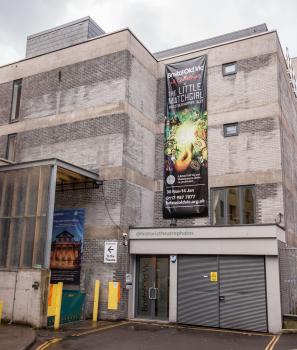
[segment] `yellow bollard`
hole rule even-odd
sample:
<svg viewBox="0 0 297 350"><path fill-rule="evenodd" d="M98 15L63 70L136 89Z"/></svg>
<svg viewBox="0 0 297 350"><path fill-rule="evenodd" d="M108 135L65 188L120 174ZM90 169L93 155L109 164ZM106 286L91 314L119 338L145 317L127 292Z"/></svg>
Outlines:
<svg viewBox="0 0 297 350"><path fill-rule="evenodd" d="M62 301L63 283L61 282L59 282L57 287L56 304L56 309L54 325L54 330L58 330L60 326L61 309Z"/></svg>
<svg viewBox="0 0 297 350"><path fill-rule="evenodd" d="M0 300L0 325L1 323L2 317L3 305L3 301Z"/></svg>
<svg viewBox="0 0 297 350"><path fill-rule="evenodd" d="M100 282L99 280L96 280L95 283L94 297L93 314L93 321L97 321L98 319L98 314L99 300Z"/></svg>

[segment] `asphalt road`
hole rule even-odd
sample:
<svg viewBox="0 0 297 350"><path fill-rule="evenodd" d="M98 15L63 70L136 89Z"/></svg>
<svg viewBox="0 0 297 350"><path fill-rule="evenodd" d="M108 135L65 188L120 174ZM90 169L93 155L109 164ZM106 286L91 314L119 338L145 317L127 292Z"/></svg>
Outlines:
<svg viewBox="0 0 297 350"><path fill-rule="evenodd" d="M192 327L168 326L129 322L125 324L120 323L94 330L78 333L77 336L70 336L45 348L51 350L98 350L102 349L107 350L193 350L272 350L297 350L297 334L293 334L283 335L279 338L268 335L244 332L235 332L215 329L211 330L207 329Z"/></svg>

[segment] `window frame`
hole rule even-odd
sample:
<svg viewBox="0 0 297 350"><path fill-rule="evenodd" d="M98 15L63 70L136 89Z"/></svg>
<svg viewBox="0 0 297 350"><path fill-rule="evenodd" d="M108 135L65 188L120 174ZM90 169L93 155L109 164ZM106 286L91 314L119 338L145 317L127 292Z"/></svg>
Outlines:
<svg viewBox="0 0 297 350"><path fill-rule="evenodd" d="M20 109L21 101L22 89L23 79L21 78L19 79L13 80L11 100L10 116L9 121L10 123L14 123L19 121ZM14 94L14 86L18 83L19 83L17 93L16 100L17 98L16 105L16 112L14 117L13 119L12 111L13 113Z"/></svg>
<svg viewBox="0 0 297 350"><path fill-rule="evenodd" d="M7 136L6 153L5 155L7 160L9 160L13 162L15 161L16 151L17 135L17 133L12 133L14 134L8 134ZM15 142L13 155L13 159L9 159L9 155L10 145L10 140L12 139L16 140L13 142Z"/></svg>
<svg viewBox="0 0 297 350"><path fill-rule="evenodd" d="M254 184L249 185L230 186L224 187L214 187L210 189L211 209L211 215L210 219L211 225L216 226L224 225L228 226L247 225L252 225L256 224L256 188ZM239 202L239 224L228 224L229 219L228 196L228 190L234 188L238 189ZM224 217L224 224L214 224L214 216L213 197L213 193L217 190L222 190L223 192L224 214L223 219ZM251 224L243 224L244 212L244 189L249 188L252 190L253 202L253 216L254 222Z"/></svg>
<svg viewBox="0 0 297 350"><path fill-rule="evenodd" d="M223 124L223 127L224 137L229 137L238 136L239 134L239 124L238 122L235 122L231 123ZM236 133L230 134L227 133L227 128L231 126L236 126Z"/></svg>
<svg viewBox="0 0 297 350"><path fill-rule="evenodd" d="M234 62L230 62L222 64L222 72L223 76L228 76L237 74L237 61L232 61ZM226 67L233 65L235 66L235 68L234 72L226 72Z"/></svg>

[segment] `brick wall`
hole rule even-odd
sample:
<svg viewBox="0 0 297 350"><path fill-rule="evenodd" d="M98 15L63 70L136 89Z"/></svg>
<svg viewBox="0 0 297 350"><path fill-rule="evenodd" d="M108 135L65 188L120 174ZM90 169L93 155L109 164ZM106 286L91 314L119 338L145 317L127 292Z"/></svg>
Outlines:
<svg viewBox="0 0 297 350"><path fill-rule="evenodd" d="M209 128L209 136L208 140L209 148L209 176L216 176L220 175L241 173L255 171L261 171L281 169L280 152L280 140L279 129L276 117L261 119L255 119L243 122L239 122L239 135L232 137L224 137L223 130L223 125L211 125Z"/></svg>
<svg viewBox="0 0 297 350"><path fill-rule="evenodd" d="M127 294L124 283L125 275L128 270L128 259L127 248L122 245L122 232L132 225L140 226L153 224L153 191L145 187L125 179L125 169L133 170L147 181L154 179L154 151L155 137L152 131L143 126L140 122L126 114L97 115L84 120L19 132L18 138L17 161L27 161L54 157L94 171L107 169L122 168L123 172L110 174L117 179L104 179L104 188L82 191L56 192L55 208L85 208L86 212L84 245L81 275L81 289L86 292L86 316L91 317L92 309L94 281L98 278L101 282L100 318L125 318L127 313ZM130 54L126 51L83 62L78 64L39 74L24 79L21 109L21 120L42 117L104 104L115 101L122 101L129 97L138 110L149 114L151 119L155 118L154 97L156 93L152 76L135 58L132 66ZM109 281L120 281L123 288L120 309L116 312L107 312L107 287ZM118 264L103 264L105 240L118 240ZM140 88L138 79L140 75L151 80L151 86Z"/></svg>
<svg viewBox="0 0 297 350"><path fill-rule="evenodd" d="M154 178L155 160L154 152L155 146L155 135L150 131L141 125L139 122L129 118L127 125L127 131L125 135L124 150L124 156L125 166L131 169L138 171L143 174L153 179Z"/></svg>
<svg viewBox="0 0 297 350"><path fill-rule="evenodd" d="M5 158L6 156L7 140L7 136L0 136L0 158Z"/></svg>
<svg viewBox="0 0 297 350"><path fill-rule="evenodd" d="M278 213L283 213L283 189L281 183L268 183L266 184L256 185L255 198L256 196L256 223L262 224L269 223L275 223L278 218Z"/></svg>
<svg viewBox="0 0 297 350"><path fill-rule="evenodd" d="M55 209L68 208L85 208L85 214L84 237L81 276L81 290L86 293L86 318L92 317L94 288L95 280L99 279L101 283L99 319L112 319L125 318L127 310L127 292L125 288L125 275L128 270L128 260L127 247L123 246L122 239L122 234L119 227L121 224L121 210L123 199L123 188L125 184L123 180L104 181L103 187L96 189L61 192L56 193ZM118 310L114 312L107 311L108 292L108 281L117 281L121 283L121 302ZM104 245L107 240L118 241L118 264L104 264Z"/></svg>
<svg viewBox="0 0 297 350"><path fill-rule="evenodd" d="M0 84L0 125L4 125L8 123L9 123L10 117L11 106L12 90L12 85L13 87L12 81L8 83Z"/></svg>
<svg viewBox="0 0 297 350"><path fill-rule="evenodd" d="M265 117L256 109L260 106L262 112L272 104L278 102L277 85L277 54L265 54L237 61L237 74L224 77L222 73L222 65L209 66L208 71L208 115L209 127L208 131L209 169L209 184L211 188L215 182L211 179L222 178L227 175L232 175L232 183L227 185L258 184L262 173L269 174L281 170L280 139L279 122L277 112ZM274 222L277 214L283 210L281 179L276 184L271 174L269 183L256 185L257 211L257 223ZM155 152L156 163L155 170L155 177L158 181L163 179L163 134L157 134ZM160 78L157 85L157 119L160 123L164 120L165 106L165 78ZM231 121L239 123L239 135L232 137L224 137L223 126L227 114L231 115L236 110ZM170 221L162 219L162 193L157 192L155 196L155 225L168 225ZM209 223L209 218L178 220L178 224L190 225L196 223ZM242 175L251 172L249 183L241 183ZM250 112L250 118L243 116L249 108ZM271 186L270 182L275 186L274 191L270 191Z"/></svg>
<svg viewBox="0 0 297 350"><path fill-rule="evenodd" d="M27 38L26 58L32 57L60 49L65 47L83 42L92 37L104 34L104 31L94 22L88 17L87 17L80 20L74 21L65 25L58 27L39 33L32 35Z"/></svg>
<svg viewBox="0 0 297 350"><path fill-rule="evenodd" d="M297 194L296 190L297 176L297 170L296 166L297 162L297 105L290 85L289 84L285 64L282 57L280 55L278 63L279 92L280 102L280 114L281 136L281 151L284 182L283 180L285 222L287 239L287 244L297 247Z"/></svg>
<svg viewBox="0 0 297 350"><path fill-rule="evenodd" d="M126 81L130 73L130 54L126 51L121 51L116 53L100 57L50 71L34 75L23 79L22 99L20 115L21 119L26 118L34 118L66 112L114 102L124 100L126 95Z"/></svg>
<svg viewBox="0 0 297 350"><path fill-rule="evenodd" d="M127 272L128 260L129 255L128 254L127 247L123 246L122 240L118 240L118 256L117 254L118 264L103 264L104 256L104 247L105 241L96 239L86 239L84 242L84 253L82 262L81 281L81 288L86 294L86 317L89 318L92 316L93 306L94 284L96 279L100 279L100 292L99 315L99 319L123 319L127 317L128 297L128 292L125 287L125 276ZM121 298L118 310L112 311L107 309L108 295L108 281L116 281L121 283ZM117 241L113 239L112 241Z"/></svg>
<svg viewBox="0 0 297 350"><path fill-rule="evenodd" d="M59 158L65 161L90 169L98 169L102 167L117 166L122 166L123 136L125 128L126 115L112 115L108 116L90 119L62 125L23 132L18 135L18 142L17 161L25 161L50 158Z"/></svg>
<svg viewBox="0 0 297 350"><path fill-rule="evenodd" d="M156 120L156 101L155 101L157 90L157 80L150 71L146 68L134 57L132 57L131 62L131 74L129 79L128 98L129 103L145 114L145 116L154 121Z"/></svg>

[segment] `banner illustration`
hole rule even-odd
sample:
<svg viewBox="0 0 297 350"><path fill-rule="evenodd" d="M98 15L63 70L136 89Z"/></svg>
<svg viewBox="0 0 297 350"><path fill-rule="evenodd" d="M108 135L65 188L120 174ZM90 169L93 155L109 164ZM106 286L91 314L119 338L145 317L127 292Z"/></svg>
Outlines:
<svg viewBox="0 0 297 350"><path fill-rule="evenodd" d="M202 56L197 58L169 65L166 65L166 112L164 136L164 181L163 204L163 218L182 218L196 216L208 216L208 172L207 168L208 164L207 131L208 131L207 108L207 77L206 73L207 63L207 56Z"/></svg>
<svg viewBox="0 0 297 350"><path fill-rule="evenodd" d="M54 214L53 229L50 266L51 270L51 282L59 282L79 284L80 282L81 257L84 232L84 227L85 209L62 209L60 210L55 210Z"/></svg>

